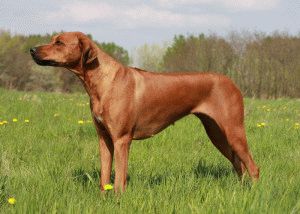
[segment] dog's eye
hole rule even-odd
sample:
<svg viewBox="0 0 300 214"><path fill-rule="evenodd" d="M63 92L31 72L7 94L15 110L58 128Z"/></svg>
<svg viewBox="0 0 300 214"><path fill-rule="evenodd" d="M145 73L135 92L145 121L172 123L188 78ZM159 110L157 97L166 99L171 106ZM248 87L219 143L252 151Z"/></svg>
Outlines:
<svg viewBox="0 0 300 214"><path fill-rule="evenodd" d="M64 43L58 40L54 43L57 45L63 45Z"/></svg>

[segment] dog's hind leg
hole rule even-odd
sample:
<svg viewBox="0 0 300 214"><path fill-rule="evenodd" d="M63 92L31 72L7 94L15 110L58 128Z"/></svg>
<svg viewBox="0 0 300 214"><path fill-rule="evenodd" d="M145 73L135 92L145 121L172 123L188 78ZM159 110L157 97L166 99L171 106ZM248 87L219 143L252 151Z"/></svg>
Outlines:
<svg viewBox="0 0 300 214"><path fill-rule="evenodd" d="M225 127L225 129L226 137L232 149L239 159L243 162L249 173L252 179L257 180L259 177L259 169L254 162L249 150L245 133L244 127L238 127L240 126L236 127Z"/></svg>
<svg viewBox="0 0 300 214"><path fill-rule="evenodd" d="M231 162L238 175L241 177L245 172L245 167L244 165L236 154L231 147L228 142L225 134L218 125L215 120L208 116L208 115L200 113L196 113L195 115L199 118L203 124L207 134L210 139L216 148Z"/></svg>

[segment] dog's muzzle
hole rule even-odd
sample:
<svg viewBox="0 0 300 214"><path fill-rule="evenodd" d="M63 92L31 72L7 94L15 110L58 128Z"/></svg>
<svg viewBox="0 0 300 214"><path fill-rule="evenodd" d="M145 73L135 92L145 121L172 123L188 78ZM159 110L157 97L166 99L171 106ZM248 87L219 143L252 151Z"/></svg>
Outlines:
<svg viewBox="0 0 300 214"><path fill-rule="evenodd" d="M40 59L40 58L37 53L37 48L33 47L34 48L30 48L30 53L35 62L39 65L44 66L57 66L58 64L57 62L50 60L44 60Z"/></svg>

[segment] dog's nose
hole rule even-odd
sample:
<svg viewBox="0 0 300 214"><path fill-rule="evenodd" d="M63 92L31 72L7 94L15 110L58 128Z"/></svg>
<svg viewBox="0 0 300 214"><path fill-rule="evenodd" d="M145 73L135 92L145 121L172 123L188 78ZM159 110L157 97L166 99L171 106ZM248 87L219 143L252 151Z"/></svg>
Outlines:
<svg viewBox="0 0 300 214"><path fill-rule="evenodd" d="M35 55L36 51L36 50L35 46L34 48L30 48L30 51L31 55Z"/></svg>

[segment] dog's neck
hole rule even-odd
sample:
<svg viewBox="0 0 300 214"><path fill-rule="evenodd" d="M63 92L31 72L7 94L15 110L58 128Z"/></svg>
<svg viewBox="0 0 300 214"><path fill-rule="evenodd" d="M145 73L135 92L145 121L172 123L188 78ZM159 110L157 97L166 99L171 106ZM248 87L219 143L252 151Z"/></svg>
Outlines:
<svg viewBox="0 0 300 214"><path fill-rule="evenodd" d="M117 74L123 67L123 65L101 50L97 46L97 57L92 63L85 65L81 64L74 68L69 69L79 77L91 99L92 100L99 100L103 95L106 92L111 88L112 83L115 78Z"/></svg>

